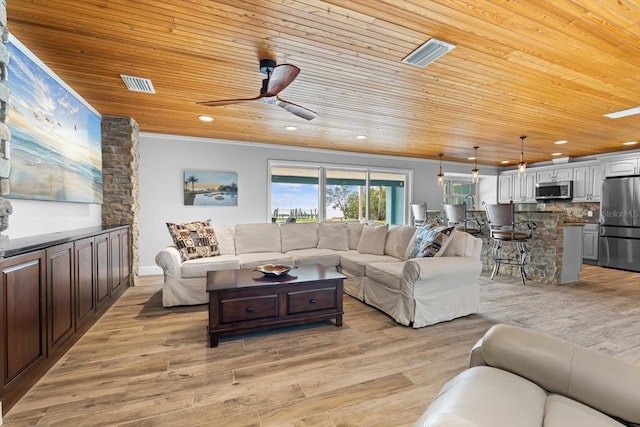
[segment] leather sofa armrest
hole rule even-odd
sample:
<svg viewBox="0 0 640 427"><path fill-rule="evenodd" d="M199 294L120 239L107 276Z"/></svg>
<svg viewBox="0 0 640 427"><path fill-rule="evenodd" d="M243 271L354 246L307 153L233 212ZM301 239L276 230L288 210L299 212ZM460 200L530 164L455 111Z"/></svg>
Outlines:
<svg viewBox="0 0 640 427"><path fill-rule="evenodd" d="M161 251L156 255L155 260L156 264L162 268L164 272L165 276L177 277L177 278L181 277L181 259L180 254L178 250L175 246L169 246Z"/></svg>
<svg viewBox="0 0 640 427"><path fill-rule="evenodd" d="M640 423L640 392L640 366L633 364L563 340L530 330L508 325L495 325L482 338L479 349L487 365L508 371L532 381L549 392L560 394L581 402L613 417L621 419L628 423Z"/></svg>
<svg viewBox="0 0 640 427"><path fill-rule="evenodd" d="M484 358L482 351L482 346L483 338L480 338L474 345L470 351L469 360L469 367L480 366L486 366L487 364Z"/></svg>

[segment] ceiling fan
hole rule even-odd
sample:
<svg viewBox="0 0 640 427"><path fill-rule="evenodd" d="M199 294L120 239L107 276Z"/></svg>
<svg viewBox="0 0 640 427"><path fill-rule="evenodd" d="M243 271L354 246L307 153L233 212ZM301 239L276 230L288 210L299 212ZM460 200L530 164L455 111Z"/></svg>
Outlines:
<svg viewBox="0 0 640 427"><path fill-rule="evenodd" d="M246 98L208 101L197 102L197 104L208 106L220 106L251 101L259 101L268 104L276 105L295 115L307 120L312 120L317 117L316 113L303 107L284 100L277 95L293 82L299 74L300 69L294 65L286 64L276 65L275 60L263 59L260 62L260 72L267 75L267 78L262 80L262 87L259 95L253 98Z"/></svg>

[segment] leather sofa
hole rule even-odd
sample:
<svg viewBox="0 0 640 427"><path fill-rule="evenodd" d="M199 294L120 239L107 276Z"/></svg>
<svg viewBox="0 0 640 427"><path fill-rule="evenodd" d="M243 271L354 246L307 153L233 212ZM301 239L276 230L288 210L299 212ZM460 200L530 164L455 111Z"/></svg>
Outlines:
<svg viewBox="0 0 640 427"><path fill-rule="evenodd" d="M480 309L479 280L482 269L480 258L482 241L466 233L454 231L441 251L434 257L408 259L416 227L407 225L377 225L354 222L321 223L253 224L239 224L235 226L213 225L220 255L216 256L182 261L176 246L168 246L157 254L156 262L164 271L163 303L165 307L208 303L206 289L206 271L254 267L266 263L296 265L318 263L331 268L335 268L347 277L344 284L346 293L385 312L399 323L417 328L475 313Z"/></svg>
<svg viewBox="0 0 640 427"><path fill-rule="evenodd" d="M571 427L640 426L640 367L581 346L533 331L509 325L496 325L490 329L471 351L469 368L455 377L444 386L429 407L417 421L413 427Z"/></svg>

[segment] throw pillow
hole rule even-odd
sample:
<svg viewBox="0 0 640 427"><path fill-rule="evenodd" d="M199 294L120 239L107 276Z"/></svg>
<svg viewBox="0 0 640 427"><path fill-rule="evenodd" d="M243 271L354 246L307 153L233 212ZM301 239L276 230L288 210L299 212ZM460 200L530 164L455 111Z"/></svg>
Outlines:
<svg viewBox="0 0 640 427"><path fill-rule="evenodd" d="M359 253L367 254L384 255L384 250L388 229L388 225L371 225L367 224L363 228L360 240L357 249Z"/></svg>
<svg viewBox="0 0 640 427"><path fill-rule="evenodd" d="M179 252L183 262L192 259L215 256L219 255L218 244L213 228L208 221L198 221L182 224L166 223L170 234Z"/></svg>
<svg viewBox="0 0 640 427"><path fill-rule="evenodd" d="M431 257L436 256L439 251L444 250L455 227L439 226L435 226L432 224L424 224L416 233L411 252L410 258L414 258Z"/></svg>
<svg viewBox="0 0 640 427"><path fill-rule="evenodd" d="M339 223L323 222L319 224L319 238L317 247L320 249L328 249L345 251L348 250L348 240L347 223Z"/></svg>
<svg viewBox="0 0 640 427"><path fill-rule="evenodd" d="M350 250L357 250L358 245L361 237L362 231L364 227L364 224L357 222L347 222L348 232L348 246Z"/></svg>

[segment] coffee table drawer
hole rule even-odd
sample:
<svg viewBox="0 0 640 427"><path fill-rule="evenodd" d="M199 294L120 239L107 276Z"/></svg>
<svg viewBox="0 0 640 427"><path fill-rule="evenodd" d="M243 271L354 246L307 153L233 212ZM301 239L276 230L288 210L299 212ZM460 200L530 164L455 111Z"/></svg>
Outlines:
<svg viewBox="0 0 640 427"><path fill-rule="evenodd" d="M287 293L287 301L288 313L291 314L314 311L319 310L332 309L336 307L336 287L328 287L326 288L322 288L309 290L295 291L291 291Z"/></svg>
<svg viewBox="0 0 640 427"><path fill-rule="evenodd" d="M220 302L220 324L229 323L274 317L278 316L278 294L271 294L269 295L238 298L222 299Z"/></svg>

